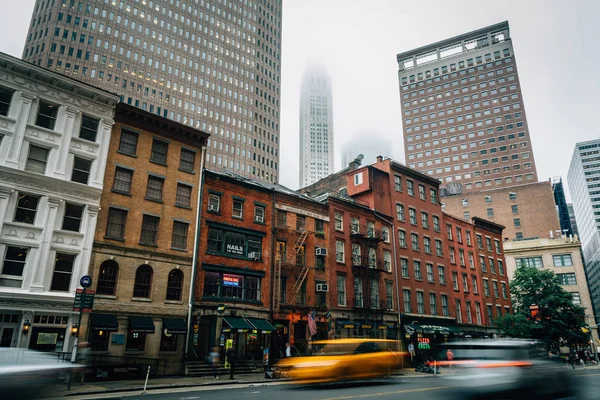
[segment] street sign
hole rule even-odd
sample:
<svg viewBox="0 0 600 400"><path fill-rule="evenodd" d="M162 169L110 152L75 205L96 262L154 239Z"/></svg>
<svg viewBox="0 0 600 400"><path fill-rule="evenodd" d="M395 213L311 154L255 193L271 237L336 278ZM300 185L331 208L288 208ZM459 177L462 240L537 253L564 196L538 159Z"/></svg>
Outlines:
<svg viewBox="0 0 600 400"><path fill-rule="evenodd" d="M217 312L220 314L223 314L227 307L225 304L219 304L217 308Z"/></svg>
<svg viewBox="0 0 600 400"><path fill-rule="evenodd" d="M95 291L91 290L86 290L85 296L83 296L83 289L77 289L76 292L73 307L73 311L78 312L83 308L83 312L91 312L93 308L94 299L95 295ZM82 297L84 297L83 300L83 306L82 303Z"/></svg>
<svg viewBox="0 0 600 400"><path fill-rule="evenodd" d="M82 276L80 280L80 284L83 288L87 288L91 286L92 280L92 279L90 276L86 275L83 276Z"/></svg>

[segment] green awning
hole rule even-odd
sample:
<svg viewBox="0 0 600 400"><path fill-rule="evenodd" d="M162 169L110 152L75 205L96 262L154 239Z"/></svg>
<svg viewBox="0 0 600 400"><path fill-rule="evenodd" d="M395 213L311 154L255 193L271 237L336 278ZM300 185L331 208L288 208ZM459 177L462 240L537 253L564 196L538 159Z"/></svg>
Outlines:
<svg viewBox="0 0 600 400"><path fill-rule="evenodd" d="M155 327L152 318L147 316L129 316L129 328L130 332L137 333L155 333Z"/></svg>
<svg viewBox="0 0 600 400"><path fill-rule="evenodd" d="M338 319L337 321L336 319L336 324L341 326L343 328L349 329L353 329L359 326L358 324L352 321L348 320L346 320Z"/></svg>
<svg viewBox="0 0 600 400"><path fill-rule="evenodd" d="M185 320L180 318L163 318L163 329L165 329L167 334L187 334L187 325Z"/></svg>
<svg viewBox="0 0 600 400"><path fill-rule="evenodd" d="M412 325L404 325L405 330L410 334L413 332L430 333L453 333L460 332L460 328L453 326L447 326L428 324L423 324L421 325L416 324Z"/></svg>
<svg viewBox="0 0 600 400"><path fill-rule="evenodd" d="M91 314L91 325L93 330L98 331L103 331L114 332L118 331L118 321L115 315L99 314Z"/></svg>
<svg viewBox="0 0 600 400"><path fill-rule="evenodd" d="M253 330L254 328L246 319L239 317L223 317L223 321L225 326L231 328L229 329L244 330Z"/></svg>
<svg viewBox="0 0 600 400"><path fill-rule="evenodd" d="M267 332L275 331L276 330L274 326L268 321L266 319L254 318L248 318L246 319L256 330L260 331Z"/></svg>

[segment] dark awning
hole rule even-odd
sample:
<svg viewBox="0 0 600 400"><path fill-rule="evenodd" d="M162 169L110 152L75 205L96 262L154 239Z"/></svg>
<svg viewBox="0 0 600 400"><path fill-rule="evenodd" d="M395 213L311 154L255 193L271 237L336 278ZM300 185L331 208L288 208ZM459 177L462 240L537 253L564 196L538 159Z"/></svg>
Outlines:
<svg viewBox="0 0 600 400"><path fill-rule="evenodd" d="M336 319L336 324L340 325L343 328L354 329L352 328L358 327L358 324L349 320L344 320L338 319L337 321Z"/></svg>
<svg viewBox="0 0 600 400"><path fill-rule="evenodd" d="M243 318L239 317L224 317L223 320L224 324L231 329L244 330L253 330L254 328L250 323Z"/></svg>
<svg viewBox="0 0 600 400"><path fill-rule="evenodd" d="M452 326L446 326L427 324L419 325L415 324L413 325L404 325L405 330L410 334L414 332L429 333L451 333L460 332L459 328Z"/></svg>
<svg viewBox="0 0 600 400"><path fill-rule="evenodd" d="M155 333L155 327L153 321L151 317L143 316L129 316L129 330L134 333Z"/></svg>
<svg viewBox="0 0 600 400"><path fill-rule="evenodd" d="M163 329L165 329L167 334L187 334L187 325L185 320L180 318L163 318Z"/></svg>
<svg viewBox="0 0 600 400"><path fill-rule="evenodd" d="M98 331L103 331L114 332L118 331L118 321L115 315L99 314L91 314L90 319L91 317L91 325L93 330Z"/></svg>
<svg viewBox="0 0 600 400"><path fill-rule="evenodd" d="M275 331L276 330L274 326L268 321L266 319L254 318L248 318L246 319L256 330L260 331L267 332Z"/></svg>

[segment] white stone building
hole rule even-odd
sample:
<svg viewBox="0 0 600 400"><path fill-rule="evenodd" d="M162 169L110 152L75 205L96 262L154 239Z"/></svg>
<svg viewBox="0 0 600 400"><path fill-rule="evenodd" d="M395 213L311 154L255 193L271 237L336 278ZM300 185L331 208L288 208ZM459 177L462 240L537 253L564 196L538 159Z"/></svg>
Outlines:
<svg viewBox="0 0 600 400"><path fill-rule="evenodd" d="M79 286L80 277L87 273L92 249L115 106L119 100L118 96L93 87L4 54L0 52L0 347L25 347L46 351L70 351L71 327L77 324L78 314L72 311L75 291Z"/></svg>

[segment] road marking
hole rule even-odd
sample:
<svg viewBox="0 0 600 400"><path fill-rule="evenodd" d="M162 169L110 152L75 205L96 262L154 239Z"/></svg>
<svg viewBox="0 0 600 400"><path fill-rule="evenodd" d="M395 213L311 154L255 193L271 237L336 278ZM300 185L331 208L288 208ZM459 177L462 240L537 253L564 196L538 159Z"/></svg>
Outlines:
<svg viewBox="0 0 600 400"><path fill-rule="evenodd" d="M379 396L393 395L395 394L410 393L428 391L444 389L454 387L452 386L441 386L437 387L433 387L414 389L410 389L391 392L385 392L369 394L358 395L350 396L345 396L332 398L322 399L325 400L343 400L350 399L363 398Z"/></svg>
<svg viewBox="0 0 600 400"><path fill-rule="evenodd" d="M596 376L600 375L600 373L597 373L593 374L575 374L572 376Z"/></svg>
<svg viewBox="0 0 600 400"><path fill-rule="evenodd" d="M180 399L182 400L188 400L199 399L199 396L194 396L196 397L186 397Z"/></svg>
<svg viewBox="0 0 600 400"><path fill-rule="evenodd" d="M255 392L250 392L250 394L258 394L262 392L259 391L253 391Z"/></svg>

